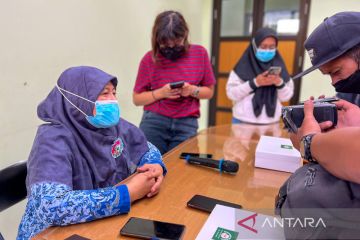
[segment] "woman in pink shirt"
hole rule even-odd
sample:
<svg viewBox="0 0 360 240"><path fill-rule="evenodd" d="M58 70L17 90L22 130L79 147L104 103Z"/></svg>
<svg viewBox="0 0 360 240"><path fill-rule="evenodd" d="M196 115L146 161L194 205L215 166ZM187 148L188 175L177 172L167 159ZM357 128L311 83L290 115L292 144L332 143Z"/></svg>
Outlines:
<svg viewBox="0 0 360 240"><path fill-rule="evenodd" d="M197 120L200 116L200 103L199 99L209 99L213 96L214 86L216 82L206 49L199 45L190 44L188 40L189 31L186 23L183 17L180 13L173 11L166 11L159 14L156 18L152 31L152 50L146 53L141 60L135 85L133 95L133 101L136 106L144 106L144 113L141 121L140 126L149 141L159 148L160 152L163 154L187 139L197 134L198 124ZM178 83L176 88L170 86L175 83Z"/></svg>

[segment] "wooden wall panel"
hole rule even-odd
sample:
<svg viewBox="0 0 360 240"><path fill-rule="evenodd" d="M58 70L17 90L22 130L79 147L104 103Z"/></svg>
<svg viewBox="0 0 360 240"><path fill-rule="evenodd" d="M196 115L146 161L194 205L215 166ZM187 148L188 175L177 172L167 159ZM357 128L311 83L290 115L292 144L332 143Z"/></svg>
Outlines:
<svg viewBox="0 0 360 240"><path fill-rule="evenodd" d="M216 125L231 124L232 116L232 112L228 112L220 111L218 110L216 113Z"/></svg>
<svg viewBox="0 0 360 240"><path fill-rule="evenodd" d="M226 88L227 78L219 78L217 81L217 95L216 93L217 99L217 106L220 107L225 107L232 108L232 101L230 100L229 99L226 94Z"/></svg>
<svg viewBox="0 0 360 240"><path fill-rule="evenodd" d="M293 70L295 55L296 41L290 40L282 40L278 42L278 50L284 61L288 71L290 75L293 75Z"/></svg>
<svg viewBox="0 0 360 240"><path fill-rule="evenodd" d="M247 47L249 43L249 41L222 41L221 43L220 41L219 58L219 67L218 71L221 73L228 73L233 69L235 65L238 61Z"/></svg>

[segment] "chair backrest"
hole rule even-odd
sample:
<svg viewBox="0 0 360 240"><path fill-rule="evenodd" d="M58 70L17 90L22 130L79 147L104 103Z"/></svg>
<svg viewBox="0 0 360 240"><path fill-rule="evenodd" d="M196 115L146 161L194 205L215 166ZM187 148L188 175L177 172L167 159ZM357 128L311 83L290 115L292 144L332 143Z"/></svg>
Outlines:
<svg viewBox="0 0 360 240"><path fill-rule="evenodd" d="M17 203L25 198L27 193L26 190L26 180L27 170L26 161L22 161L0 170L0 212Z"/></svg>

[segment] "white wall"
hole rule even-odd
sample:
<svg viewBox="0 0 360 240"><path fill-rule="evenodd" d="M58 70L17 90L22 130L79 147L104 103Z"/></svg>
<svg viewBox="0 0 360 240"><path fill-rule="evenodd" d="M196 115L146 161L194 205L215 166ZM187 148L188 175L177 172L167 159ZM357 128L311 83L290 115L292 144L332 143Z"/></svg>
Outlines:
<svg viewBox="0 0 360 240"><path fill-rule="evenodd" d="M211 34L211 24L212 0L206 0L106 0L0 0L0 107L1 111L0 120L0 169L10 164L27 158L30 151L37 127L40 123L36 114L36 108L40 101L44 99L55 83L61 72L70 66L83 65L89 65L96 66L118 77L119 81L118 97L121 108L121 113L124 118L137 125L141 121L142 107L135 107L132 102L132 90L136 76L139 62L142 57L150 48L151 29L156 15L162 11L171 9L182 12L190 27L190 42L205 46L210 54ZM6 239L14 239L20 217L24 208L24 203L0 213L0 231ZM201 101L202 106L200 122L200 129L207 127L207 101Z"/></svg>
<svg viewBox="0 0 360 240"><path fill-rule="evenodd" d="M338 12L345 11L360 11L360 0L348 0L344 1L334 0L328 0L324 1L316 0L311 1L309 22L308 29L308 35L327 17L331 16ZM335 95L335 91L331 84L331 80L329 76L324 75L323 76L319 70L315 70L315 71L309 74L302 78L302 85L300 95L300 100L305 100L309 98L309 96L314 96L316 97L324 94L327 96L331 96ZM305 52L304 70L312 66L310 59L307 53ZM353 34L359 34L358 32Z"/></svg>
<svg viewBox="0 0 360 240"><path fill-rule="evenodd" d="M155 16L161 11L171 9L178 10L183 13L190 27L190 40L194 43L201 44L207 48L210 54L211 38L211 18L212 0L106 0L0 0L0 107L1 111L0 120L0 169L14 162L27 158L32 144L36 129L39 123L36 114L36 108L38 104L47 94L54 85L61 72L68 67L78 65L91 65L96 66L114 75L118 76L119 80L118 98L122 108L122 115L131 122L138 124L140 120L142 109L133 105L131 99L132 89L136 75L139 61L145 52L150 49L150 37L151 29ZM308 34L326 17L340 11L349 10L360 11L360 5L358 0L348 0L344 1L334 0L321 1L313 0L311 6ZM316 71L303 78L301 94L301 99L306 99L309 95L334 94L329 78ZM24 209L24 202L0 214L0 232L8 239L14 239L20 217ZM202 106L200 122L200 129L207 126L207 101L202 101ZM305 68L312 66L306 53L305 62Z"/></svg>
<svg viewBox="0 0 360 240"><path fill-rule="evenodd" d="M36 107L54 85L58 77L63 70L71 66L82 65L91 65L96 66L114 75L118 76L119 82L118 96L124 118L135 124L139 123L143 108L134 106L131 99L132 91L140 59L150 48L151 29L155 16L163 10L174 9L183 13L190 27L190 42L202 44L210 51L211 23L211 12L212 4L211 0L174 0L170 1L164 0L149 1L143 0L102 1L98 0L57 1L41 0L16 0L10 1L0 0L0 27L1 31L0 50L0 79L2 86L0 90L2 114L0 120L0 157L0 167L4 167L8 162L12 162L27 158L30 147L32 143L36 128L40 122L37 118ZM200 121L200 128L207 127L207 101L202 101L202 117Z"/></svg>

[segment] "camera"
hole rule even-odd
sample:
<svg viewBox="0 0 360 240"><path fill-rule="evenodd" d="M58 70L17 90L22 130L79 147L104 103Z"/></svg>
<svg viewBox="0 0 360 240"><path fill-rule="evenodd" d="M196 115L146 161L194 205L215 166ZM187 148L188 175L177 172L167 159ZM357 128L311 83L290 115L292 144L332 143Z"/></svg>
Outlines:
<svg viewBox="0 0 360 240"><path fill-rule="evenodd" d="M296 133L298 129L302 124L304 117L304 104L296 105L282 107L281 114L282 119L284 123L286 129L290 132ZM327 121L331 121L333 123L332 127L336 127L338 118L336 105L325 101L318 100L315 102L314 100L314 116L317 122L319 123Z"/></svg>

